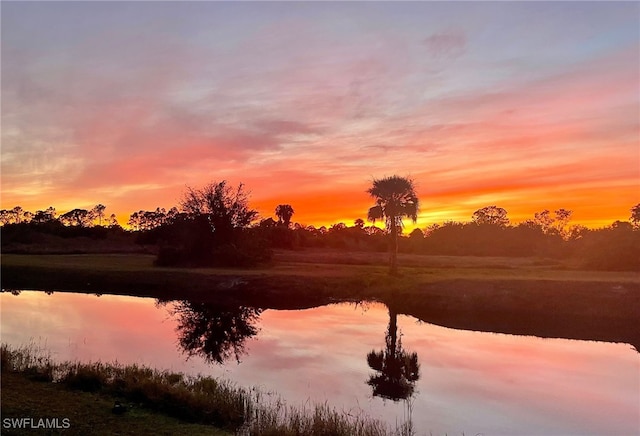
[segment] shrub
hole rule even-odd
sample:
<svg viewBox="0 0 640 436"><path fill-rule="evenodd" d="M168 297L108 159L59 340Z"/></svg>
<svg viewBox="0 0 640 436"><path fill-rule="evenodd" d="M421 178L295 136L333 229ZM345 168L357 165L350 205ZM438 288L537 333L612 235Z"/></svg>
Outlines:
<svg viewBox="0 0 640 436"><path fill-rule="evenodd" d="M100 369L92 366L76 364L70 367L70 368L60 381L70 388L87 392L97 392L105 385L107 381L104 373L100 371Z"/></svg>

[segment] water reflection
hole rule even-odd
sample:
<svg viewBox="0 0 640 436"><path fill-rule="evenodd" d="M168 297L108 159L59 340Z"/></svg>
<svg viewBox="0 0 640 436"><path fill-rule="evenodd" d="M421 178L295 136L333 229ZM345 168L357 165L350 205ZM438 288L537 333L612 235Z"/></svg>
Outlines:
<svg viewBox="0 0 640 436"><path fill-rule="evenodd" d="M240 363L240 358L245 352L245 341L258 333L259 329L256 324L263 309L240 306L236 307L196 302L184 300L184 301L173 302L173 306L170 312L177 320L176 330L179 345L188 356L200 355L206 362L221 364L233 357Z"/></svg>
<svg viewBox="0 0 640 436"><path fill-rule="evenodd" d="M372 387L373 395L394 401L405 400L412 396L415 390L415 383L420 379L418 356L416 352L410 352L403 349L401 337L398 339L397 312L392 303L388 304L389 323L385 338L386 348L377 352L373 350L367 354L367 362L370 368L377 372L369 377L367 384Z"/></svg>
<svg viewBox="0 0 640 436"><path fill-rule="evenodd" d="M24 290L16 297L8 291L0 294L2 342L17 346L33 343L47 348L55 360L118 362L219 377L245 387L255 386L266 392L277 392L291 404L327 403L342 410L360 410L395 427L401 421L414 426L415 434L558 434L567 435L638 434L640 355L630 345L505 335L449 329L417 321L377 302L367 305L365 310L352 304L331 305L304 310L266 310L244 318L242 308L216 307L218 317L225 317L220 312L235 312L253 328L256 336L247 336L242 347L226 347L227 363L221 365L208 363L197 352L188 360L176 348L179 314L170 315L177 301L158 308L154 299L107 295L97 298L91 295L56 292L52 295ZM393 355L393 331L396 336L396 347L410 356L414 350L420 358L419 379L411 396L402 401L389 401L380 396L371 397L374 387L366 383L370 378L384 374L369 367L367 356L373 350L383 357ZM204 326L190 331L197 337L196 329L211 337L211 325L217 325L209 315ZM189 303L190 307L181 313L206 314L199 304ZM242 360L242 365L235 364L236 352ZM199 324L191 316L188 325Z"/></svg>

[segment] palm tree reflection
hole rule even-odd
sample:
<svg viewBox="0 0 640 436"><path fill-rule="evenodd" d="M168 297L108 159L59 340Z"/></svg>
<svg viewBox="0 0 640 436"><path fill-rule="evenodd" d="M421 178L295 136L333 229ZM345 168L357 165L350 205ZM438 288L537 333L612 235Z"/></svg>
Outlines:
<svg viewBox="0 0 640 436"><path fill-rule="evenodd" d="M240 357L245 353L245 340L258 334L259 328L255 325L260 316L262 309L250 307L236 306L222 306L209 303L203 303L188 301L179 301L173 305L172 314L177 317L177 328L179 345L190 357L196 355L203 357L208 363L216 363L220 364L233 357L240 363Z"/></svg>
<svg viewBox="0 0 640 436"><path fill-rule="evenodd" d="M368 365L377 373L370 376L367 382L373 389L373 395L396 401L407 399L413 395L416 381L420 378L418 356L416 352L408 352L403 349L401 341L397 334L397 312L389 305L389 325L386 335L386 349L377 352L373 350L367 354Z"/></svg>

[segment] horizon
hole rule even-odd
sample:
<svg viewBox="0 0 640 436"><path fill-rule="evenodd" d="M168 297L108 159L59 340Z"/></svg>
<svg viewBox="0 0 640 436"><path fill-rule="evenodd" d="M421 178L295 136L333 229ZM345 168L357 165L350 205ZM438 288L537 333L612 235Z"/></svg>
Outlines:
<svg viewBox="0 0 640 436"><path fill-rule="evenodd" d="M373 179L395 174L414 178L421 207L417 225L405 220L406 232L449 220L467 222L475 210L494 204L505 209L512 224L532 218L535 212L564 208L573 211L571 223L598 228L629 219L631 207L640 202L640 4L623 2L393 3L236 3L224 2L150 3L2 2L2 187L0 208L19 206L31 211L54 206L58 212L104 204L123 226L134 211L176 207L187 186L196 188L223 179L234 185L242 182L250 193L250 204L263 218L272 217L277 204L291 204L295 211L292 221L318 227L365 218L374 201L365 193Z"/></svg>
<svg viewBox="0 0 640 436"><path fill-rule="evenodd" d="M473 213L471 213L467 219L450 219L445 217L440 221L432 221L420 226L420 222L413 223L408 217L403 217L401 235L406 236L414 230L419 229L426 233L432 225L441 226L450 223L473 224ZM367 227L372 226L385 230L385 224L383 219L379 219L373 222L366 218L366 213L350 221L332 221L319 224L301 222L294 219L296 214L294 212L290 225L292 229L294 225L299 225L303 228L312 227L318 229L322 227L328 229L335 224L344 224L348 227L354 227L356 219L362 219ZM138 209L127 215L115 213L107 208L103 220L107 221L111 214L115 215L119 226L128 231L136 230L127 223L133 213L145 211L154 211L158 209L164 209L166 213L173 207L183 212L179 204L167 207L160 207L146 210ZM585 227L590 230L597 230L609 228L617 222L626 222L632 224L631 215L625 219L617 220L597 226L587 226L574 219L573 210L568 210L571 214L567 223L569 228L576 225ZM551 218L556 221L556 210L544 209L539 210L520 220L514 220L508 215L509 211L505 209L507 213L507 220L506 227L515 227L528 221L533 221L536 212L549 212ZM256 218L251 222L250 226L257 226L264 220L271 218L278 223L278 218L274 211L271 215L259 213ZM49 205L55 209L55 219L59 219L61 215L71 210L59 210L53 205ZM74 208L90 211L95 205L84 208ZM92 220L91 226L96 226L97 217ZM36 213L36 210L22 209L26 212ZM256 210L252 206L249 200L249 209ZM501 207L498 205L488 205L484 207L493 206ZM630 207L629 215L633 214ZM45 207L37 210L45 210Z"/></svg>

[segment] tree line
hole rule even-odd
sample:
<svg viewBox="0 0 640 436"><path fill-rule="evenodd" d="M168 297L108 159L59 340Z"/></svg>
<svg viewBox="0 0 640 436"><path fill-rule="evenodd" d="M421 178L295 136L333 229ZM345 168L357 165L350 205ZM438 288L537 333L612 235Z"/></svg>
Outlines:
<svg viewBox="0 0 640 436"><path fill-rule="evenodd" d="M449 221L404 233L403 219L408 218L415 222L420 206L411 178L393 176L374 180L368 192L376 204L367 211L367 219L372 225L359 218L350 225L340 222L327 227L305 226L291 221L296 212L291 204L279 204L274 210L274 217L260 218L257 211L250 207L248 194L243 185L233 186L225 181L211 183L200 188L187 188L178 206L169 209L141 210L130 214L127 230L118 224L115 214L106 215L104 205L99 204L90 209L74 209L59 215L53 207L33 212L27 211L18 206L0 211L3 252L12 251L18 246L47 242L38 234L47 234L65 238L81 236L97 239L111 238L153 248L159 265L206 266L210 265L249 266L269 261L275 248L289 249L328 248L343 250L389 252L390 273L397 273L397 252L438 255L505 256L518 257L532 256L554 259L574 259L578 267L611 270L638 270L640 266L640 204L631 208L629 221L617 221L605 228L593 229L571 224L572 211L564 209L538 211L527 221L512 225L505 209L492 204L476 210L467 222ZM379 219L386 224L384 229L374 226Z"/></svg>
<svg viewBox="0 0 640 436"><path fill-rule="evenodd" d="M90 227L95 225L100 226L119 226L115 214L111 214L107 219L105 213L106 205L98 204L89 210L77 208L69 211L58 216L56 209L52 206L44 210L39 210L32 212L25 210L19 205L11 209L4 209L0 210L0 225L4 226L12 224L31 223L39 224L58 221L63 225L69 226Z"/></svg>

